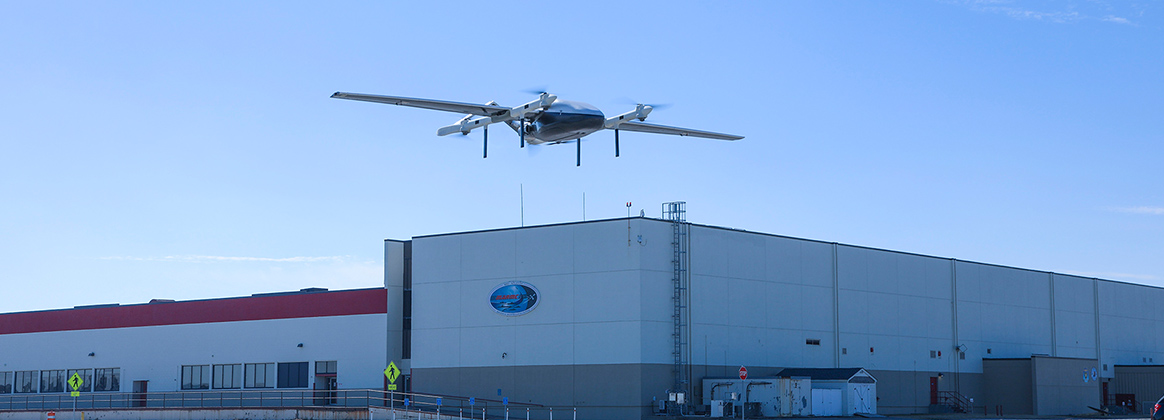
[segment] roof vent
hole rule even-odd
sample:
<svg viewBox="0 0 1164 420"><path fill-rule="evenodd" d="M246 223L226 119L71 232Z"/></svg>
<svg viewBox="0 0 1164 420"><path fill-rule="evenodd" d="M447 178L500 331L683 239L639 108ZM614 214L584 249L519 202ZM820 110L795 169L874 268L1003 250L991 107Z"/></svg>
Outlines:
<svg viewBox="0 0 1164 420"><path fill-rule="evenodd" d="M310 287L312 288L305 288L300 290L300 292L305 293L327 292L329 290L326 288Z"/></svg>
<svg viewBox="0 0 1164 420"><path fill-rule="evenodd" d="M148 304L168 303L172 303L176 301L172 299L171 299L151 299Z"/></svg>

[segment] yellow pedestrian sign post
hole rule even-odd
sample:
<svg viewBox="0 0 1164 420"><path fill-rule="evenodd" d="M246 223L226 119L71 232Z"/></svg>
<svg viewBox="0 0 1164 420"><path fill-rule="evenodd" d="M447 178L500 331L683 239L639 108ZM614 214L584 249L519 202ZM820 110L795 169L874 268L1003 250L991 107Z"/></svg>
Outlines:
<svg viewBox="0 0 1164 420"><path fill-rule="evenodd" d="M401 372L394 362L390 362L388 366L384 371L385 375L389 381L388 390L393 391L397 390L396 380L398 379Z"/></svg>
<svg viewBox="0 0 1164 420"><path fill-rule="evenodd" d="M83 380L77 371L68 379L68 383L72 391L71 394L72 397L79 397L80 394L79 391L80 388L83 383Z"/></svg>

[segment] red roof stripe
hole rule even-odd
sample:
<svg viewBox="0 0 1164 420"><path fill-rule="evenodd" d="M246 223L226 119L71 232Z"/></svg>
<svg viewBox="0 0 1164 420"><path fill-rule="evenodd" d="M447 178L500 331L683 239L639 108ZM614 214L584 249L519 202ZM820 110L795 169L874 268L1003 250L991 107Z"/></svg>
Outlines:
<svg viewBox="0 0 1164 420"><path fill-rule="evenodd" d="M0 314L0 335L43 332L207 323L334 316L387 313L387 289L380 288L329 292L295 293L276 295L103 307Z"/></svg>

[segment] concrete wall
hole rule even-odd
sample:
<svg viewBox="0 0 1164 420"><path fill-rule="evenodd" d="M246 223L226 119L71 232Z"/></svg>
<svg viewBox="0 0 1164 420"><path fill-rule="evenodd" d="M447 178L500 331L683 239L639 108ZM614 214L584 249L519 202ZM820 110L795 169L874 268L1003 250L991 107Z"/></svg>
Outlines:
<svg viewBox="0 0 1164 420"><path fill-rule="evenodd" d="M1030 358L1022 359L996 359L983 361L983 370L984 394L982 399L983 405L987 414L994 415L1000 410L1005 415L1030 415L1034 413L1033 389L1034 391L1032 363Z"/></svg>
<svg viewBox="0 0 1164 420"><path fill-rule="evenodd" d="M1070 415L1089 414L1093 411L1087 407L1100 407L1100 381L1090 379L1090 372L1098 367L1095 359L1056 358L1036 356L1031 359L1033 364L1034 406L1036 415Z"/></svg>
<svg viewBox="0 0 1164 420"><path fill-rule="evenodd" d="M133 381L149 380L149 391L179 391L181 365L337 361L339 388L381 388L386 335L386 315L357 315L122 328L0 335L0 371L112 368L120 368L120 385L123 392L131 392ZM309 366L309 381L314 381L314 364Z"/></svg>
<svg viewBox="0 0 1164 420"><path fill-rule="evenodd" d="M657 397L651 390L670 385L670 365L646 364L576 364L572 365L504 366L465 368L413 368L413 388L428 393L496 399L507 398L512 402L530 403L566 409L578 407L578 419L624 419L649 417L652 397Z"/></svg>
<svg viewBox="0 0 1164 420"><path fill-rule="evenodd" d="M1100 407L1100 380L1096 371L1094 380L1091 375L1097 366L1096 359L1059 358L1044 356L1036 356L1026 359L997 359L984 361L985 397L984 401L988 413L993 414L1000 407L1004 415L1072 415L1089 414L1093 411L1088 407Z"/></svg>

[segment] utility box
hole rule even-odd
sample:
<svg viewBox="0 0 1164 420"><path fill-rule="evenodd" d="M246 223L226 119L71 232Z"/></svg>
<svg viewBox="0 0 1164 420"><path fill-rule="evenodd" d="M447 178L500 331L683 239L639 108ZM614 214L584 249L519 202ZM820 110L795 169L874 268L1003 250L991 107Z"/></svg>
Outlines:
<svg viewBox="0 0 1164 420"><path fill-rule="evenodd" d="M723 400L712 400L710 406L710 417L716 418L720 418L725 417L726 414L730 414L732 412L731 407L731 403L727 401Z"/></svg>

